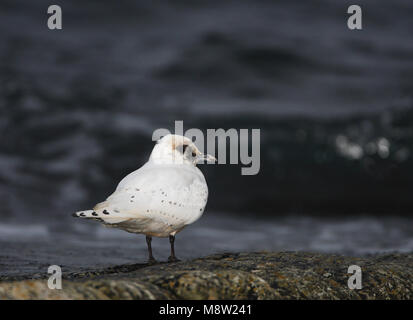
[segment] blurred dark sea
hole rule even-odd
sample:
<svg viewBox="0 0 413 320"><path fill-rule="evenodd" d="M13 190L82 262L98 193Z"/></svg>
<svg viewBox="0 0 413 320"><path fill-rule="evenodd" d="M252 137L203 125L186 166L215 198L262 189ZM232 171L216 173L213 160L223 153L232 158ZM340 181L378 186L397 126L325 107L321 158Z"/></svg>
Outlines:
<svg viewBox="0 0 413 320"><path fill-rule="evenodd" d="M404 216L391 221L404 228L413 210L413 58L413 1L357 1L364 11L362 32L347 29L347 7L354 2L337 0L233 1L85 1L67 0L59 2L63 10L63 30L53 31L47 29L47 11L50 1L1 0L0 5L0 216L3 226L44 225L58 229L62 223L75 230L79 221L73 222L69 214L80 209L89 208L109 195L122 177L144 164L153 146L152 133L159 128L174 129L174 120L184 120L184 129L233 128L261 128L261 170L257 176L242 176L239 165L202 166L211 190L206 214L213 211L212 217L233 219L257 217L275 222L300 215L313 230L330 225L322 217L341 219L360 219L359 227L372 225L360 216L371 215L380 223L395 216ZM403 230L400 241L391 248L411 248L411 231ZM371 240L377 241L383 234L373 232ZM287 248L302 248L298 243ZM9 229L0 227L4 235Z"/></svg>

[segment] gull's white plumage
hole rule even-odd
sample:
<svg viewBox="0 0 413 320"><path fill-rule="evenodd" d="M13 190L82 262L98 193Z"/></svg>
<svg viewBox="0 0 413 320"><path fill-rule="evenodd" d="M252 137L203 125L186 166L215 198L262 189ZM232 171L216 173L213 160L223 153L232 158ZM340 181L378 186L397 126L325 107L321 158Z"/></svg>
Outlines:
<svg viewBox="0 0 413 320"><path fill-rule="evenodd" d="M185 226L194 222L202 215L208 198L208 189L204 177L198 168L178 168L174 165L163 164L157 165L149 162L141 168L127 176L121 181L116 190L106 201L97 205L94 210L105 223L132 232L161 237L166 237L179 231ZM110 214L103 214L104 209Z"/></svg>
<svg viewBox="0 0 413 320"><path fill-rule="evenodd" d="M164 237L173 236L185 227L199 219L203 214L208 197L208 188L203 174L195 165L201 160L213 160L211 156L201 154L191 140L182 136L168 135L159 140L155 146L147 163L142 167L126 176L118 185L114 193L108 197L105 201L98 204L91 210L79 211L73 216L98 220L107 226L119 228L129 232L140 233L150 236Z"/></svg>

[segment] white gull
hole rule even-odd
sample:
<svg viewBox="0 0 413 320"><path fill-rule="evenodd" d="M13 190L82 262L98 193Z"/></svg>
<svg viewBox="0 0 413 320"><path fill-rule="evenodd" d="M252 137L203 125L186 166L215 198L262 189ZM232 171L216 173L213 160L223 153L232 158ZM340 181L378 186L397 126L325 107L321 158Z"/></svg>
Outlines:
<svg viewBox="0 0 413 320"><path fill-rule="evenodd" d="M174 246L175 235L188 225L199 219L203 215L208 198L208 186L202 173L196 166L199 162L216 160L213 156L202 154L191 140L186 137L175 135L167 135L160 139L155 146L147 163L121 180L114 193L104 201L98 204L91 210L85 210L74 213L73 216L88 219L92 219L102 222L105 226L117 228L133 233L145 234L148 247L149 261L154 262L151 245L152 237L169 237L171 248L171 254L168 261L176 261Z"/></svg>

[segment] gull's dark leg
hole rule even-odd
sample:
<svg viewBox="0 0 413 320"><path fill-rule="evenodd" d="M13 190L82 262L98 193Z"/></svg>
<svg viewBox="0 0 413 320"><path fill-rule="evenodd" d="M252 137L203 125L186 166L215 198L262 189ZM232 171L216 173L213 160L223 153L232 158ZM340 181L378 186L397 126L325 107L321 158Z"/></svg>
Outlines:
<svg viewBox="0 0 413 320"><path fill-rule="evenodd" d="M150 236L146 236L146 241L148 249L148 253L149 257L148 262L151 263L155 263L156 261L153 256L152 251L151 243L152 239L152 237Z"/></svg>
<svg viewBox="0 0 413 320"><path fill-rule="evenodd" d="M168 262L175 262L180 260L176 258L175 254L174 245L175 237L174 235L170 235L169 238L170 243L171 247L171 254L169 258L168 257Z"/></svg>

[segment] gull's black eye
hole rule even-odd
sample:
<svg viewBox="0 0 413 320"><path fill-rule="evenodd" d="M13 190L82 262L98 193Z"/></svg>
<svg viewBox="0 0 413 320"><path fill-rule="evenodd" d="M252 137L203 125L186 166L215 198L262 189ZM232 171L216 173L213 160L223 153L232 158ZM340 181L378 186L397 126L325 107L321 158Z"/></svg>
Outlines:
<svg viewBox="0 0 413 320"><path fill-rule="evenodd" d="M184 154L186 153L187 149L190 146L187 144L183 144L185 145L181 145L177 147L177 151L178 150ZM197 154L193 151L192 152L192 157L196 157Z"/></svg>
<svg viewBox="0 0 413 320"><path fill-rule="evenodd" d="M182 145L180 145L176 147L176 151L177 150L183 154L185 154L186 150L188 147L188 145L186 144Z"/></svg>

